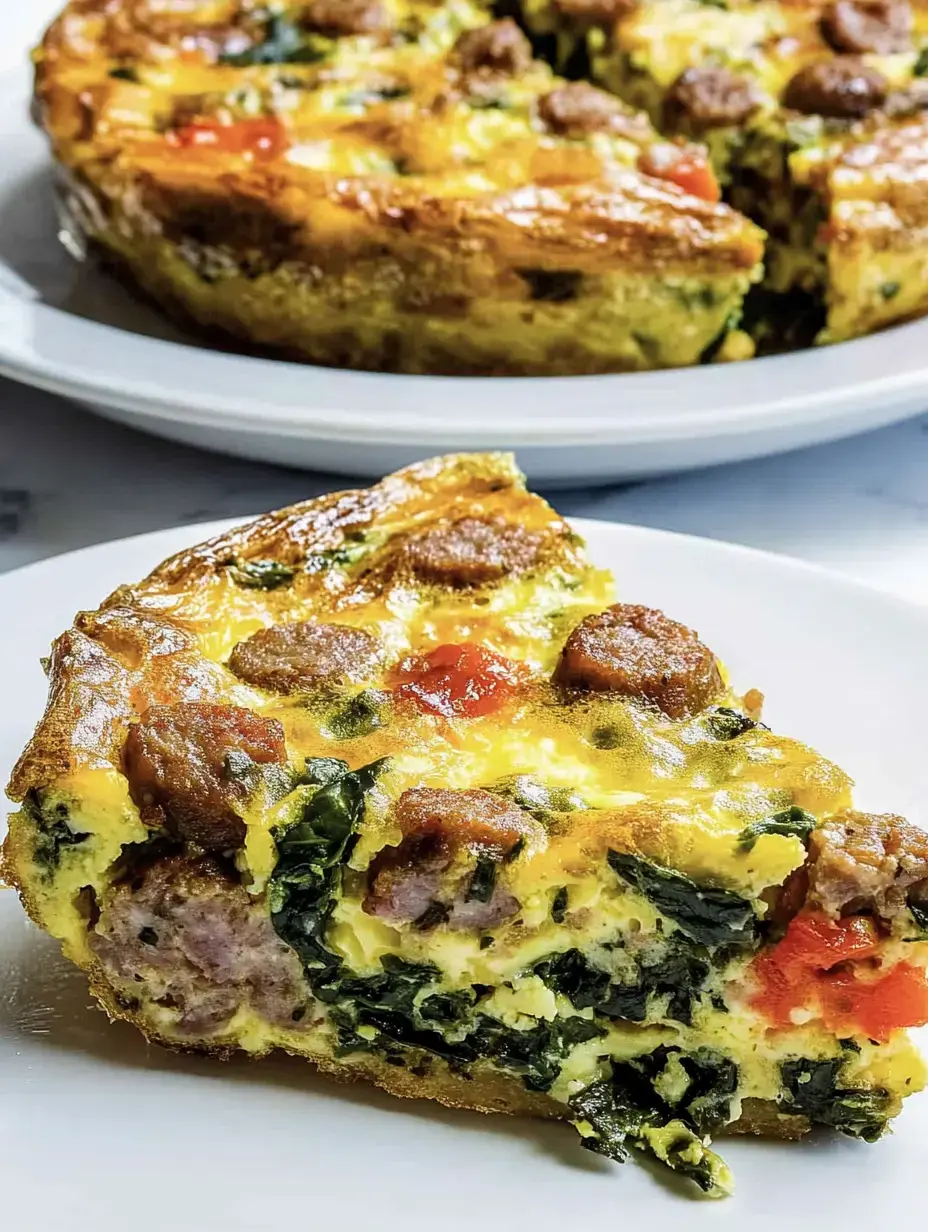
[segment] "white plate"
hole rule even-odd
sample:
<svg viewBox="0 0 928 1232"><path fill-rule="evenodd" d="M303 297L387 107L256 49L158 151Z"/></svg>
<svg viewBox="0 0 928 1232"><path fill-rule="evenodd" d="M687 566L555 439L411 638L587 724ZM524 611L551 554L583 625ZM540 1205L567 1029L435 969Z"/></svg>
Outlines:
<svg viewBox="0 0 928 1232"><path fill-rule="evenodd" d="M126 1024L111 1026L90 1007L84 980L24 918L13 894L0 894L0 1170L4 1225L19 1232L178 1232L337 1228L345 1232L495 1232L514 1227L540 1232L644 1226L655 1232L774 1228L802 1232L912 1225L924 1176L928 1094L911 1100L893 1136L871 1147L835 1137L796 1146L734 1139L721 1145L736 1174L738 1193L724 1204L682 1198L642 1166L618 1167L582 1151L570 1128L444 1111L433 1105L397 1101L364 1087L342 1088L317 1078L305 1063L285 1059L227 1065L172 1055L150 1047ZM633 527L579 521L595 561L614 568L624 597L660 607L694 625L728 662L739 685L765 688L770 722L811 742L858 773L861 803L925 818L924 698L928 695L928 612L801 563L712 542ZM229 524L225 523L142 536L67 555L0 578L0 667L5 703L0 712L0 765L5 774L45 700L38 658L79 606L94 606L108 590L154 566L164 556Z"/></svg>
<svg viewBox="0 0 928 1232"><path fill-rule="evenodd" d="M828 440L895 421L928 407L928 324L917 323L840 347L735 365L618 376L539 379L425 378L358 373L235 356L184 343L177 331L103 275L76 267L57 242L47 144L27 121L30 80L25 53L64 0L7 1L0 12L0 77L0 263L0 345L0 373L88 402L104 414L163 436L254 458L351 474L380 474L414 459L454 449L515 448L534 482L603 482L749 457Z"/></svg>

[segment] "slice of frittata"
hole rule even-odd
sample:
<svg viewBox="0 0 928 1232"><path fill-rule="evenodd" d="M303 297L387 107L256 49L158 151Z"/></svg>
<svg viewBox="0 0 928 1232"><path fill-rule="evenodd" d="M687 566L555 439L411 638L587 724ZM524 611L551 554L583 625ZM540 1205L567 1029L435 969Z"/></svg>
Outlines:
<svg viewBox="0 0 928 1232"><path fill-rule="evenodd" d="M573 1122L587 1147L621 1161L633 1147L649 1152L711 1194L732 1185L709 1137L726 1129L796 1137L818 1123L871 1141L926 1076L904 1028L928 1021L928 836L897 817L855 813L847 775L805 746L770 732L760 720L760 694L734 694L718 660L691 629L652 609L614 601L611 578L588 563L576 534L524 486L509 457L474 454L421 463L368 490L335 494L267 516L178 556L77 619L53 647L48 709L12 776L10 795L21 802L4 849L4 868L32 916L86 972L103 1007L165 1045L223 1054L284 1049L339 1077L368 1079L399 1095L429 1097L453 1106L560 1117Z"/></svg>

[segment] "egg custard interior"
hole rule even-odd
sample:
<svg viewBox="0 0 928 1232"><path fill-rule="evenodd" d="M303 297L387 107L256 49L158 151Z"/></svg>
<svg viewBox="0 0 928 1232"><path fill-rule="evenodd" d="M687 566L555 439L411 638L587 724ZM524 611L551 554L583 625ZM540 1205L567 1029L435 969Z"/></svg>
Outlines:
<svg viewBox="0 0 928 1232"><path fill-rule="evenodd" d="M4 869L33 917L85 971L103 1007L163 1044L214 1052L286 1050L337 1076L365 1078L393 1092L486 1111L522 1112L571 1120L586 1147L620 1161L639 1147L714 1195L732 1187L709 1136L724 1129L797 1137L817 1123L873 1141L926 1074L904 1028L928 1021L928 836L897 817L854 812L849 778L832 763L760 722L760 693L735 694L716 658L691 630L654 610L614 601L611 577L588 564L576 534L524 486L509 457L474 454L421 463L366 491L336 494L285 510L179 555L78 618L52 649L48 710L14 772L9 793L21 802L4 849Z"/></svg>

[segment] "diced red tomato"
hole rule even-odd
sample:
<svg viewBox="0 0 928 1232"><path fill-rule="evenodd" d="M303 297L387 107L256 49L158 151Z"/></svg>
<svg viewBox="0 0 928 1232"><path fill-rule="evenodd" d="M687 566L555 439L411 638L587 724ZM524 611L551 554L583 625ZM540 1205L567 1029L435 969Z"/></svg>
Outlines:
<svg viewBox="0 0 928 1232"><path fill-rule="evenodd" d="M698 146L679 146L668 142L656 144L643 151L639 158L638 167L644 174L672 182L688 193L713 203L718 202L721 196L720 187L705 150Z"/></svg>
<svg viewBox="0 0 928 1232"><path fill-rule="evenodd" d="M490 714L503 706L528 676L525 666L484 647L471 643L441 645L426 655L406 658L394 672L395 695L414 702L421 711L445 716L470 718Z"/></svg>
<svg viewBox="0 0 928 1232"><path fill-rule="evenodd" d="M199 120L169 132L167 138L170 144L187 149L196 148L213 149L228 153L247 155L263 159L272 159L279 156L288 146L286 131L278 120L271 118L253 118L229 124L223 124L213 121Z"/></svg>
<svg viewBox="0 0 928 1232"><path fill-rule="evenodd" d="M878 955L879 939L875 925L869 917L853 916L834 921L820 912L808 910L793 918L783 939L774 948L758 956L752 969L760 987L752 1002L775 1026L786 1027L792 1024L792 1011L805 1007L818 1015L829 1030L859 1032L875 1040L884 1040L897 1029L928 1023L928 983L922 969L902 962L884 975L861 968L861 963Z"/></svg>

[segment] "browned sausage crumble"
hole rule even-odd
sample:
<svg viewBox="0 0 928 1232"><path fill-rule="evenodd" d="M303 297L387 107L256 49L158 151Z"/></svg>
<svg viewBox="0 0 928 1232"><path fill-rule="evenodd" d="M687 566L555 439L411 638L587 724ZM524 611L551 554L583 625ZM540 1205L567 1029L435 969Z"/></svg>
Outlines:
<svg viewBox="0 0 928 1232"><path fill-rule="evenodd" d="M833 48L841 52L884 55L909 51L912 45L913 14L908 0L838 0L824 13L821 24L823 35Z"/></svg>
<svg viewBox="0 0 928 1232"><path fill-rule="evenodd" d="M222 851L242 845L246 828L239 811L253 784L238 770L237 761L257 765L286 765L286 750L282 725L242 707L191 702L151 707L139 722L130 725L123 752L123 766L133 801L138 805L143 822L150 827L163 826L176 836L211 851Z"/></svg>
<svg viewBox="0 0 928 1232"><path fill-rule="evenodd" d="M628 136L633 140L645 138L646 122L637 114L631 111L612 94L581 81L576 81L558 88L541 97L538 102L538 116L547 128L558 135L579 138L601 131Z"/></svg>
<svg viewBox="0 0 928 1232"><path fill-rule="evenodd" d="M251 1007L267 1020L292 1029L305 1020L309 996L296 953L276 936L264 903L252 900L246 890L211 858L191 859L177 856L161 860L131 882L123 882L106 895L91 943L98 960L120 981L130 985L140 979L163 1006L177 1011L179 1029L194 1036L219 1030L242 1007Z"/></svg>
<svg viewBox="0 0 928 1232"><path fill-rule="evenodd" d="M528 39L512 19L504 19L483 27L467 31L460 36L455 44L454 55L463 72L492 76L518 76L528 69L532 61L532 49Z"/></svg>
<svg viewBox="0 0 928 1232"><path fill-rule="evenodd" d="M381 0L314 0L304 12L303 21L308 28L332 37L373 34L380 33L390 27L390 17Z"/></svg>
<svg viewBox="0 0 928 1232"><path fill-rule="evenodd" d="M921 898L928 890L928 833L894 815L879 815L848 811L824 823L810 835L809 886L808 901L835 917L845 912L873 911L883 918L890 919L904 909L908 892L914 887Z"/></svg>
<svg viewBox="0 0 928 1232"><path fill-rule="evenodd" d="M623 16L634 11L639 0L554 0L554 7L561 15L581 24L609 28Z"/></svg>
<svg viewBox="0 0 928 1232"><path fill-rule="evenodd" d="M687 68L672 84L664 101L664 119L666 124L675 129L684 128L695 133L714 128L740 124L749 118L761 105L762 99L759 89L753 82L721 66Z"/></svg>
<svg viewBox="0 0 928 1232"><path fill-rule="evenodd" d="M698 712L721 695L723 686L716 658L692 630L666 617L662 612L638 605L616 604L604 612L587 617L570 633L554 676L555 682L570 688L600 692L612 692L649 701L671 718L681 718Z"/></svg>
<svg viewBox="0 0 928 1232"><path fill-rule="evenodd" d="M318 624L311 622L296 622L264 628L235 646L229 661L230 670L239 678L258 687L281 693L309 691L324 685L359 683L367 679L381 658L382 647L378 639L362 628L336 624Z"/></svg>
<svg viewBox="0 0 928 1232"><path fill-rule="evenodd" d="M851 119L862 118L885 103L888 92L888 83L883 75L856 57L848 56L836 56L831 59L809 65L799 70L788 82L783 98L784 106L808 114L819 114L826 117Z"/></svg>
<svg viewBox="0 0 928 1232"><path fill-rule="evenodd" d="M399 562L423 580L456 587L480 585L498 581L509 575L525 572L539 562L544 544L544 536L502 519L465 518L445 526L439 526L409 540L402 549Z"/></svg>
<svg viewBox="0 0 928 1232"><path fill-rule="evenodd" d="M470 896L468 891L475 861L456 861L463 852L498 863L513 852L524 839L539 832L539 823L515 805L487 791L419 788L406 791L396 804L395 818L404 836L400 846L382 850L371 865L364 911L397 922L446 923L455 929L485 929L515 914L520 904L503 886L495 885L486 901Z"/></svg>

